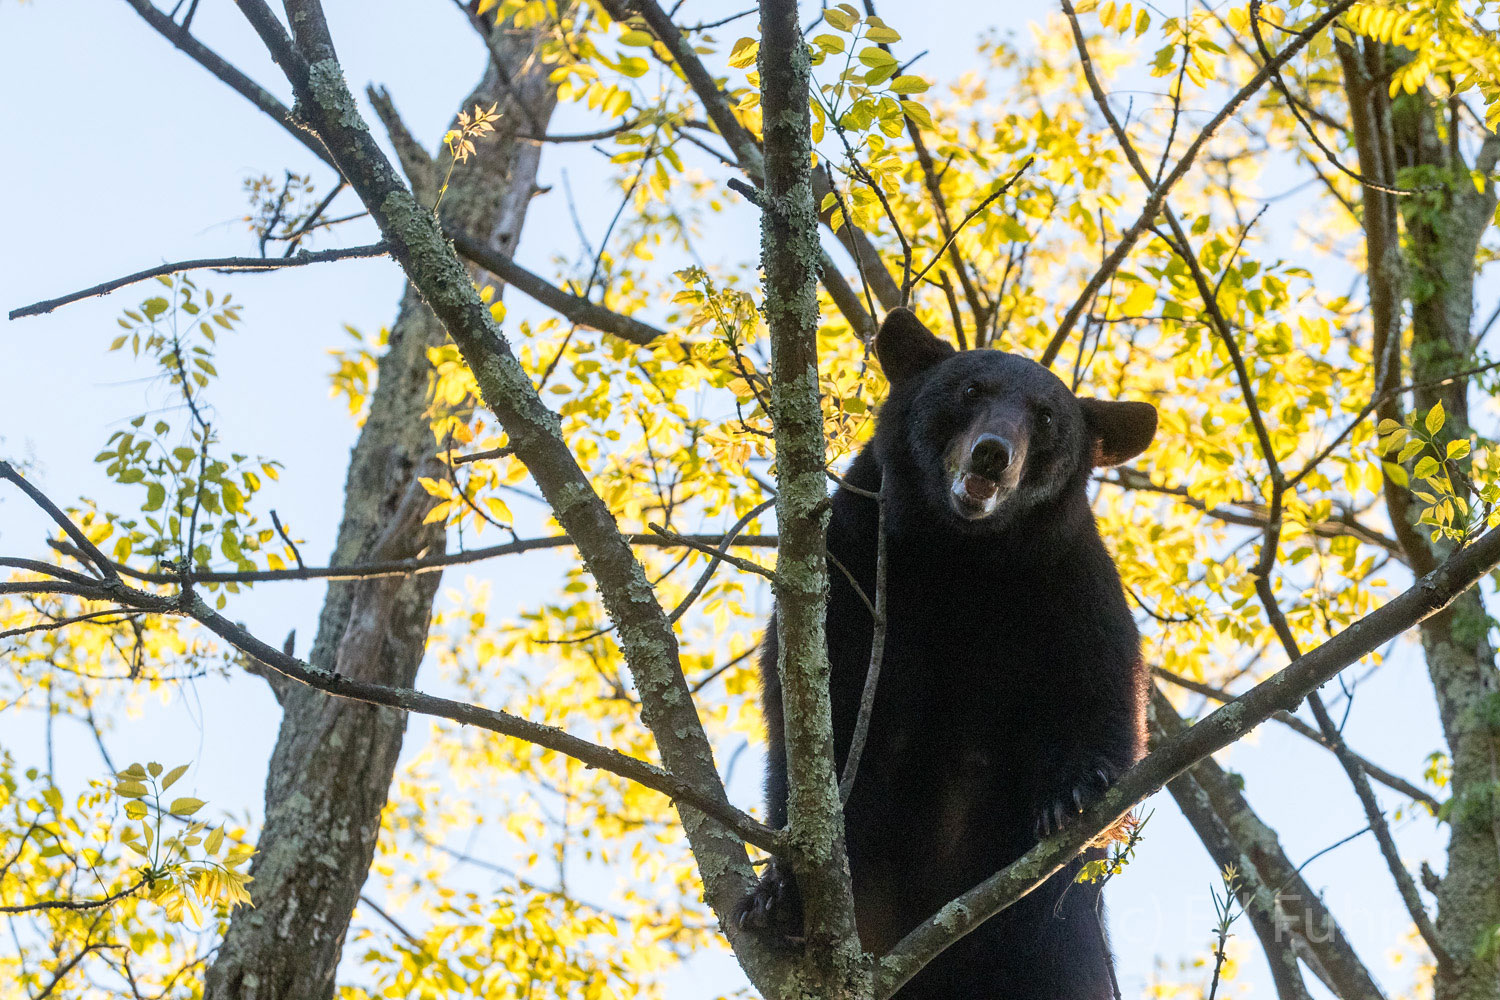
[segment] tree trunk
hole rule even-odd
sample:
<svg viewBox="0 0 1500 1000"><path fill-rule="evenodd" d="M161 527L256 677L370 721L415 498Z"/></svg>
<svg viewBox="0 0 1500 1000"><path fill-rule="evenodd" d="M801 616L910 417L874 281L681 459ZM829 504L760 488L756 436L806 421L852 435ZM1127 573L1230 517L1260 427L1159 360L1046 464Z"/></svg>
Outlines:
<svg viewBox="0 0 1500 1000"><path fill-rule="evenodd" d="M332 996L344 937L370 865L406 722L404 713L328 696L308 687L282 684L276 690L285 712L266 782L264 824L251 874L255 907L237 910L206 979L206 1000L316 1000ZM447 342L446 331L410 285L406 287L366 420L350 459L343 518L331 563L336 565L406 557L443 549L444 528L420 523L432 503L416 478L442 474L428 415L429 349ZM478 155L456 169L442 204L444 222L508 255L514 251L531 197L541 148L516 137L534 119L545 125L555 104L555 92L537 52L540 34L496 29L495 56L506 64L502 75L492 62L477 89L463 101L462 111L499 102L504 113L493 138L479 140ZM406 578L330 583L311 656L313 665L380 684L411 687L422 659L439 573ZM434 192L436 171L448 163L417 162L407 148L402 155L408 169L429 171L412 182L424 196ZM521 113L516 100L525 101L531 113Z"/></svg>
<svg viewBox="0 0 1500 1000"><path fill-rule="evenodd" d="M1475 346L1470 336L1477 248L1495 209L1494 183L1477 192L1458 148L1438 134L1440 125L1456 131L1457 119L1442 120L1449 110L1428 91L1388 98L1389 77L1403 55L1366 41L1358 48L1341 43L1339 49L1354 122L1361 174L1377 184L1417 189L1400 197L1365 186L1364 196L1370 290L1376 328L1375 356L1396 358L1375 380L1380 387L1400 386L1400 309L1403 295L1411 304L1410 379L1417 384L1413 401L1420 415L1441 401L1446 417L1441 442L1469 435L1468 378L1433 384L1468 366ZM1452 764L1448 866L1443 878L1426 880L1438 899L1437 933L1442 947L1434 986L1435 1000L1495 1000L1500 994L1493 937L1500 931L1500 710L1500 678L1488 637L1491 623L1481 592L1475 587L1420 625L1421 639ZM1455 544L1448 539L1429 540L1426 527L1414 524L1420 510L1408 491L1387 482L1389 517L1415 572L1422 573L1451 554ZM1497 141L1491 136L1481 150L1479 168L1493 169ZM1405 257L1401 258L1394 216L1398 210L1406 232ZM1402 420L1399 402L1390 400L1378 415ZM1467 475L1467 460L1448 464Z"/></svg>
<svg viewBox="0 0 1500 1000"><path fill-rule="evenodd" d="M822 252L811 177L810 64L800 27L796 0L761 0L760 70L764 128L764 196L761 251L765 313L770 338L773 378L769 401L775 430L779 543L776 576L777 667L782 689L787 760L789 852L804 903L807 978L798 991L830 1000L855 1000L872 995L871 971L856 934L852 889L845 850L842 808L835 771L825 620L829 582L824 547L829 512L825 464L826 445L818 375L817 335L819 318L817 288Z"/></svg>
<svg viewBox="0 0 1500 1000"><path fill-rule="evenodd" d="M1500 809L1497 725L1500 720L1500 680L1489 638L1491 623L1481 591L1475 587L1422 625L1421 638L1452 763L1448 869L1436 887L1439 936L1453 963L1440 967L1434 989L1437 1000L1493 1000L1500 995L1494 946L1483 944L1500 930ZM1419 385L1413 397L1419 414L1442 402L1447 419L1440 440L1466 439L1470 433L1467 378L1425 388L1471 365L1473 347L1470 337L1477 249L1495 208L1493 187L1476 192L1466 163L1436 133L1444 107L1426 91L1399 97L1391 113L1397 165L1411 168L1407 183L1439 187L1404 199L1401 206L1408 239L1406 264L1412 323L1411 377ZM1443 538L1432 544L1436 558L1446 558L1455 544ZM1467 474L1468 461L1451 463Z"/></svg>

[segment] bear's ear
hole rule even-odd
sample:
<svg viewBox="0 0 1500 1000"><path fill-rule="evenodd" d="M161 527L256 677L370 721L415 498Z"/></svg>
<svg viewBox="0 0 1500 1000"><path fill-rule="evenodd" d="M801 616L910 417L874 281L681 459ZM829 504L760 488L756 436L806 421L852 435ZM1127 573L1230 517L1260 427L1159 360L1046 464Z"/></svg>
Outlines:
<svg viewBox="0 0 1500 1000"><path fill-rule="evenodd" d="M1093 451L1092 464L1097 467L1119 465L1144 451L1153 440L1157 427L1157 410L1150 403L1131 401L1110 401L1088 398L1079 399L1088 428L1093 438Z"/></svg>
<svg viewBox="0 0 1500 1000"><path fill-rule="evenodd" d="M917 319L914 313L905 308L895 308L887 314L877 334L875 342L876 353L886 377L892 385L896 385L922 372L955 353L954 348L937 337Z"/></svg>

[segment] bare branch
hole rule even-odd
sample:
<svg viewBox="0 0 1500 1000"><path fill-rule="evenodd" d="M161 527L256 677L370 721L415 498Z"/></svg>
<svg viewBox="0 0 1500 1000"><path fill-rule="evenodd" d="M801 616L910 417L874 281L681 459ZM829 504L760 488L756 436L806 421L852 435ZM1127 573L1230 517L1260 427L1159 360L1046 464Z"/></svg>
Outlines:
<svg viewBox="0 0 1500 1000"><path fill-rule="evenodd" d="M604 307L559 288L518 264L504 254L491 248L481 241L457 232L448 232L455 249L465 258L491 272L513 287L575 323L616 336L635 344L645 346L660 338L667 336L666 332L643 322L611 311Z"/></svg>
<svg viewBox="0 0 1500 1000"><path fill-rule="evenodd" d="M1426 806L1434 816L1442 805L1433 795L1415 784L1383 768L1366 758L1355 754L1361 766L1371 777L1392 789ZM1195 692L1220 703L1232 703L1237 696L1213 686L1192 680L1159 667L1153 667L1152 672L1155 676L1183 689ZM1274 719L1305 738L1327 749L1331 748L1322 733L1290 712L1279 711L1273 715Z"/></svg>
<svg viewBox="0 0 1500 1000"><path fill-rule="evenodd" d="M687 536L679 535L659 525L651 524L651 530L667 542L692 548L713 556L745 572L761 576L773 582L777 579L774 571L753 562L728 555L723 545L717 548L712 545L692 539Z"/></svg>
<svg viewBox="0 0 1500 1000"><path fill-rule="evenodd" d="M5 906L0 906L0 914L12 915L16 914L62 910L79 912L100 909L133 895L147 884L145 879L141 879L131 886L98 899L88 900L49 900L36 903Z"/></svg>
<svg viewBox="0 0 1500 1000"><path fill-rule="evenodd" d="M307 580L352 580L400 576L440 571L448 566L470 564L494 558L538 550L574 546L574 540L566 534L518 540L487 547L431 556L334 566L279 570L166 572L138 570L118 562L108 561L122 576L148 583L161 584L247 583ZM666 538L651 534L632 534L624 536L631 546L666 548L681 546L712 548L725 540L723 535L676 535ZM735 538L731 547L756 548L775 548L779 544L777 535L741 534ZM52 547L69 554L77 553L75 548L53 540ZM98 588L101 581L78 578L71 583Z"/></svg>
<svg viewBox="0 0 1500 1000"><path fill-rule="evenodd" d="M612 514L562 437L559 417L546 407L429 211L416 202L363 122L345 82L319 0L286 0L287 17L297 37L293 48L263 0L236 0L294 87L300 109L324 140L385 238L412 284L445 327L476 378L483 402L492 410L565 531L574 540L620 635L620 644L642 700L642 713L673 781L694 792L695 800L681 800L678 813L705 880L705 895L717 913L726 913L746 892L754 877L743 844L704 818L732 814L709 744L683 676L674 632ZM771 971L779 964L769 957L755 968Z"/></svg>
<svg viewBox="0 0 1500 1000"><path fill-rule="evenodd" d="M822 254L811 179L810 66L795 0L761 0L760 84L765 146L761 240L764 306L772 354L771 410L776 446L776 521L781 539L776 576L776 666L781 683L788 790L788 834L784 857L796 873L804 904L809 943L817 960L850 976L864 962L855 925L853 891L845 851L842 809L835 764L825 620L829 583L825 533L830 507L825 485L826 447L818 381L818 326L817 277L807 265Z"/></svg>
<svg viewBox="0 0 1500 1000"><path fill-rule="evenodd" d="M852 791L867 738L883 661L887 629L888 597L887 568L886 508L883 479L882 494L874 498L878 508L875 584L875 597L871 611L873 620L870 659L839 789L841 801L846 803ZM850 583L857 591L859 587L851 574Z"/></svg>
<svg viewBox="0 0 1500 1000"><path fill-rule="evenodd" d="M708 565L688 593L678 605L668 616L668 621L677 622L703 592L720 563L726 559L728 550L744 527L775 503L775 497L764 501L747 511L725 534L723 542L714 551Z"/></svg>
<svg viewBox="0 0 1500 1000"><path fill-rule="evenodd" d="M304 251L282 258L248 257L229 257L197 259L165 264L101 283L76 292L11 310L8 317L12 320L48 313L64 305L107 294L120 288L156 277L193 270L211 269L222 272L260 272L342 260L385 256L388 252L387 243L381 242L369 245L312 252Z"/></svg>
<svg viewBox="0 0 1500 1000"><path fill-rule="evenodd" d="M530 721L520 717L403 688L369 683L303 662L282 649L276 649L214 611L191 589L169 596L131 588L115 577L109 592L134 612L184 616L195 620L246 655L291 680L340 697L446 719L530 742L631 780L701 810L747 841L774 851L780 842L776 833L716 796L705 796L696 787L647 762L583 740L563 730ZM50 500L15 474L8 463L0 462L0 476L19 485L35 503L60 521L71 536L83 534ZM30 908L69 908L69 904L37 904ZM0 907L0 912L24 912L25 908L8 911Z"/></svg>
<svg viewBox="0 0 1500 1000"><path fill-rule="evenodd" d="M1425 185L1416 189L1411 189L1382 185L1345 166L1339 159L1335 151L1328 147L1317 134L1312 124L1304 115L1301 102L1294 98L1278 67L1272 67L1271 76L1274 87L1282 94L1288 108L1313 144L1336 169L1367 188L1396 196L1409 196L1423 191L1442 190L1443 185ZM1261 31L1261 0L1249 0L1248 18L1254 39L1263 64L1269 66L1274 62Z"/></svg>
<svg viewBox="0 0 1500 1000"><path fill-rule="evenodd" d="M52 519L68 536L86 558L104 578L103 585L118 584L120 579L113 565L75 523L43 493L22 476L9 462L0 459L0 478L12 482Z"/></svg>

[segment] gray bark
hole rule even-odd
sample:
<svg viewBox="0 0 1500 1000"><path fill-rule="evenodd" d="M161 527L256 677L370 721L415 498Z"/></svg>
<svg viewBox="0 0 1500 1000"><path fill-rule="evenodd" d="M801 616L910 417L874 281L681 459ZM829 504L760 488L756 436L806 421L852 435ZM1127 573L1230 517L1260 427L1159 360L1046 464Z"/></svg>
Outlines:
<svg viewBox="0 0 1500 1000"><path fill-rule="evenodd" d="M254 907L237 910L205 982L207 1000L314 1000L331 996L346 930L370 865L406 723L405 713L336 698L309 687L288 684L281 694L285 713L265 784L265 821L251 873ZM412 287L407 286L379 368L377 387L349 464L342 522L331 562L335 565L411 557L443 549L444 529L420 523L431 504L416 477L435 475L435 444L427 415L428 348L446 343L446 330ZM330 584L311 656L313 665L371 682L410 688L422 659L439 573ZM494 136L480 141L478 155L456 169L442 206L445 223L507 256L513 252L533 193L540 148L513 136L526 125L492 63L461 109L500 102L505 113ZM498 47L518 96L545 122L556 100L530 32L502 32ZM414 185L433 192L430 176Z"/></svg>
<svg viewBox="0 0 1500 1000"><path fill-rule="evenodd" d="M822 253L812 182L808 52L800 30L796 0L762 0L760 67L764 121L764 192L761 255L773 374L770 403L776 442L778 549L776 588L777 667L782 693L787 761L789 854L804 899L808 979L797 991L829 999L870 997L873 980L855 929L852 888L845 852L842 806L836 780L825 625L829 581L823 541L829 513L823 417L819 394L817 340L819 320L817 285Z"/></svg>

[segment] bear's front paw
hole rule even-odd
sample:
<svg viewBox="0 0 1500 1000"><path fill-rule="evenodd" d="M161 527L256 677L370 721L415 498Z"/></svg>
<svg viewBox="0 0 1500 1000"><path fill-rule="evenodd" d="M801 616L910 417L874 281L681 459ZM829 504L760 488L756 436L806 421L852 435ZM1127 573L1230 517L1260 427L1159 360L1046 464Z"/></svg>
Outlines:
<svg viewBox="0 0 1500 1000"><path fill-rule="evenodd" d="M803 917L800 891L795 878L788 868L772 859L758 883L736 908L733 917L740 929L770 935L788 945L799 944L803 939Z"/></svg>
<svg viewBox="0 0 1500 1000"><path fill-rule="evenodd" d="M1074 818L1100 799L1117 775L1116 768L1104 763L1066 784L1061 792L1042 802L1038 809L1034 824L1034 831L1040 840L1060 831Z"/></svg>

